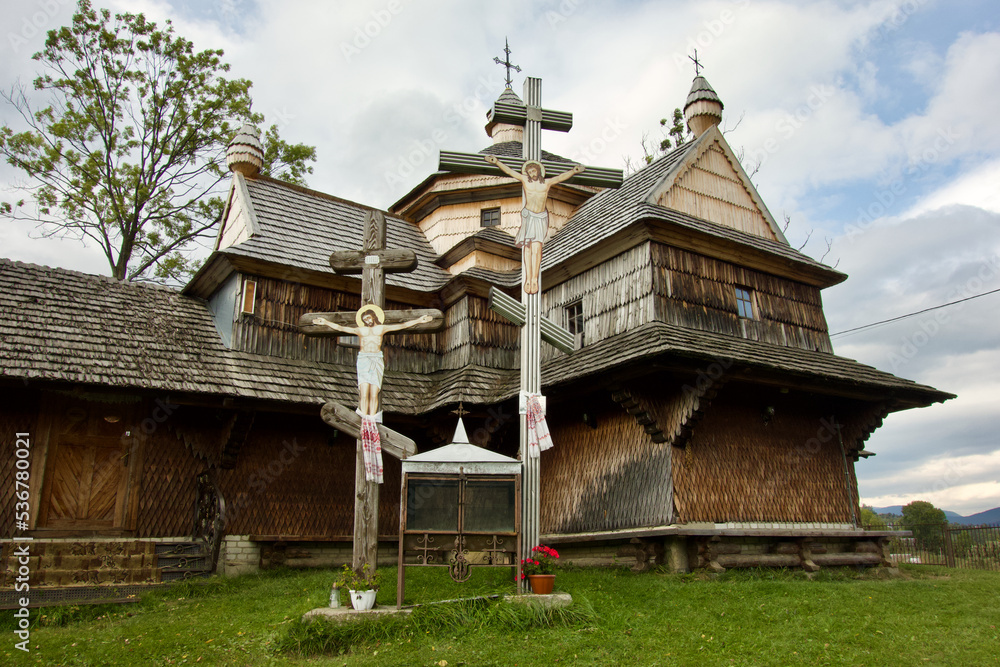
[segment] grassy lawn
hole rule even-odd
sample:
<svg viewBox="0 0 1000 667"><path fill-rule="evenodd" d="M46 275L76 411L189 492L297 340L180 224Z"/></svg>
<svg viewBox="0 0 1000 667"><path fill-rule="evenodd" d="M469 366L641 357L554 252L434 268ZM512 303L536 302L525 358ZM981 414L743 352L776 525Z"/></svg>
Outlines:
<svg viewBox="0 0 1000 667"><path fill-rule="evenodd" d="M444 665L659 664L703 665L1000 665L1000 573L958 570L929 566L902 566L902 575L890 577L883 572L823 571L810 580L800 571L732 572L718 577L649 573L637 575L625 570L562 570L557 576L557 590L573 593L575 604L568 612L544 613L492 602L439 605L418 609L411 617L337 627L325 623L301 624L298 620L304 611L327 604L333 572L281 570L200 584L185 584L147 595L137 604L33 610L29 655L14 648L12 611L0 611L0 626L6 639L0 650L1 664L104 665L165 664L219 664ZM505 586L496 573L480 570L465 588L452 584L442 569L408 571L407 601L425 601L494 592ZM395 604L395 571L387 569L378 604Z"/></svg>

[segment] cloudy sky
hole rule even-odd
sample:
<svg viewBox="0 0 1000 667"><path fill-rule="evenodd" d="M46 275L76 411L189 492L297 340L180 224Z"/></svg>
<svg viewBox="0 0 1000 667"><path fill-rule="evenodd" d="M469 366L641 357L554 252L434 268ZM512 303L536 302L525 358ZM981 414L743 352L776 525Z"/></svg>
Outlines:
<svg viewBox="0 0 1000 667"><path fill-rule="evenodd" d="M519 93L524 74L542 77L544 106L575 113L570 134L545 133L545 149L592 164L622 168L627 157L637 158L644 133L658 139L658 121L683 103L694 73L688 57L696 47L706 76L723 100L728 142L758 169L753 179L776 219L790 216L789 242L850 275L848 282L823 292L831 332L838 332L1000 289L1000 5L993 0L908 0L796 2L745 0L624 1L568 0L487 2L423 0L333 1L98 0L95 5L143 12L152 20L168 19L199 48L223 48L234 75L254 80L255 104L288 140L317 146L319 158L309 186L351 200L386 208L435 168L438 149L474 151L489 143L482 129L487 107L503 89L503 69L492 62L509 37L513 61L522 67L512 86ZM1000 393L1000 292L892 323L833 337L837 353L959 395L947 404L891 415L866 445L878 455L857 465L863 501L879 506L922 499L965 515L1000 506L1000 438L997 434ZM1 0L0 86L33 78L31 54L41 48L46 30L68 23L74 7L68 0ZM106 274L101 253L73 241L39 240L27 224L0 223L3 256ZM0 185L14 183L16 174L0 166ZM9 109L1 108L0 120L15 122ZM16 197L7 187L0 200Z"/></svg>

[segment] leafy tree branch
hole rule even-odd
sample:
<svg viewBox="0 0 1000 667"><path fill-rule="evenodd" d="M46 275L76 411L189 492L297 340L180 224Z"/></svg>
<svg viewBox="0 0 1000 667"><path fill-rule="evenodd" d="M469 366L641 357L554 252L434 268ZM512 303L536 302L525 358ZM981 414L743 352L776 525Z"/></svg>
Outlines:
<svg viewBox="0 0 1000 667"><path fill-rule="evenodd" d="M157 278L179 280L192 271L191 247L211 235L223 208L221 185L226 176L225 147L243 122L261 123L264 116L253 111L249 79L228 79L221 49L195 52L192 43L176 34L169 20L163 30L140 14L115 14L93 8L89 0L81 0L70 25L49 32L44 49L33 56L42 69L32 88L45 105L37 109L24 86L17 84L0 96L17 111L27 129L19 131L5 125L0 128L0 155L26 175L29 181L16 186L27 196L19 201L0 203L0 214L9 218L35 221L43 235L76 238L95 242L107 258L112 276L120 280ZM265 174L302 184L315 158L315 148L301 144L291 145L281 139L273 124L264 136Z"/></svg>

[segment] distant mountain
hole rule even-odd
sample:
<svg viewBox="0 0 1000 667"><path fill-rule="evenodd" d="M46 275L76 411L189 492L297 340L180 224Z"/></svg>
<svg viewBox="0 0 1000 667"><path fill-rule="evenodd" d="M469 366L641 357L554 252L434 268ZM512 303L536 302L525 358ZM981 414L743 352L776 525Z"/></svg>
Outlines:
<svg viewBox="0 0 1000 667"><path fill-rule="evenodd" d="M964 516L952 511L944 510L947 520L951 523L955 523L961 525L972 525L993 524L1000 523L1000 507L968 516ZM887 514L902 515L902 505L896 505L885 507L876 507L872 510L877 514Z"/></svg>
<svg viewBox="0 0 1000 667"><path fill-rule="evenodd" d="M987 524L991 525L1000 523L1000 507L998 507L956 520L955 523L959 523L965 525L978 525Z"/></svg>

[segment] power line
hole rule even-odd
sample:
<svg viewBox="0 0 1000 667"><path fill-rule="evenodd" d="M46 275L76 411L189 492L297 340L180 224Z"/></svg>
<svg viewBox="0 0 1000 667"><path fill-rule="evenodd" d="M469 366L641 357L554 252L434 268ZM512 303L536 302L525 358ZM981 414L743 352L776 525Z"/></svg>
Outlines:
<svg viewBox="0 0 1000 667"><path fill-rule="evenodd" d="M954 301L892 318L864 325L850 329L830 334L830 338L842 335L855 332L904 319L974 299L998 292L1000 292L1000 287L993 290Z"/></svg>

